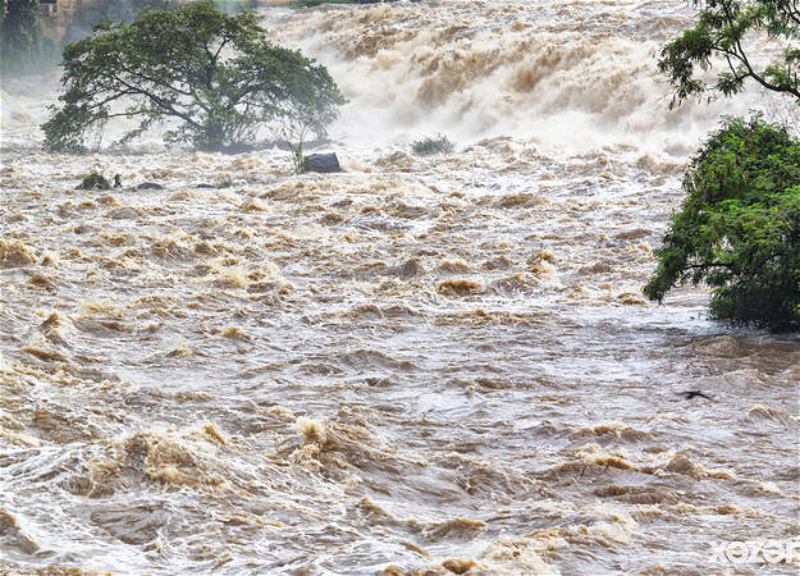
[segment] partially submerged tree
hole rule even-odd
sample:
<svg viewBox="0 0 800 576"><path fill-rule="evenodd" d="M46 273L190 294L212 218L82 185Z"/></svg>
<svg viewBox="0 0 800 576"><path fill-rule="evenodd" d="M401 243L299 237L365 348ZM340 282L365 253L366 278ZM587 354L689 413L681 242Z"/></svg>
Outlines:
<svg viewBox="0 0 800 576"><path fill-rule="evenodd" d="M60 98L62 105L44 126L46 150L78 152L84 148L87 133L117 116L138 120L138 125L123 137L122 142L137 137L157 123L171 119L177 126L166 132L166 142L188 142L201 151L218 151L255 142L259 131L277 123L310 119L310 127L318 137L323 137L345 100L325 68L315 64L300 53L270 44L253 11L229 16L217 10L209 0L183 5L175 11L150 11L131 24L104 22L96 26L94 35L65 47L63 58L65 92Z"/></svg>
<svg viewBox="0 0 800 576"><path fill-rule="evenodd" d="M661 248L654 251L659 263L655 274L643 290L649 298L661 301L669 289L681 282L690 281L696 284L702 281L713 287L710 311L715 318L779 329L795 329L800 326L800 142L789 135L785 129L764 123L757 115L750 120L730 119L717 132L713 133L692 161L682 184L687 195L680 212L674 216Z"/></svg>
<svg viewBox="0 0 800 576"><path fill-rule="evenodd" d="M709 89L707 82L698 75L697 67L705 71L711 66L713 57L721 58L725 64L711 88L728 96L741 91L746 80L750 79L767 89L800 98L800 47L796 44L800 33L800 6L796 0L705 0L694 27L683 32L678 38L663 47L658 68L668 75L680 100ZM760 66L752 51L752 42L760 32L775 41L775 48L780 50L780 57Z"/></svg>

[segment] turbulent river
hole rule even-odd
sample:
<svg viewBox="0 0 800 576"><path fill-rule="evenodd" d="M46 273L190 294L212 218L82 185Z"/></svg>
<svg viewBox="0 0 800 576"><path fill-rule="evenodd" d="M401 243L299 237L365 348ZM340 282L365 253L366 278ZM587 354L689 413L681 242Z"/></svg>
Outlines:
<svg viewBox="0 0 800 576"><path fill-rule="evenodd" d="M779 115L782 104L754 91L732 101L694 102L670 108L670 89L654 71L659 45L691 22L692 5L681 1L589 0L525 2L448 1L308 10L264 9L265 21L278 42L302 48L327 66L350 100L332 134L343 174L291 176L288 154L275 149L231 156L158 149L158 140L121 152L102 146L88 157L41 154L40 124L57 95L57 75L3 81L0 228L0 574L387 574L797 574L797 563L736 563L713 552L718 543L797 539L800 348L797 337L733 328L706 319L707 293L700 287L678 289L660 306L644 301L640 290L654 267L653 251L681 199L680 178L688 156L722 113L746 113L753 105ZM419 157L410 152L414 138L447 133L458 147L447 156ZM122 176L123 187L109 191L76 191L80 179L93 169ZM684 398L686 390L701 390L711 398ZM161 190L138 189L142 182L159 182Z"/></svg>

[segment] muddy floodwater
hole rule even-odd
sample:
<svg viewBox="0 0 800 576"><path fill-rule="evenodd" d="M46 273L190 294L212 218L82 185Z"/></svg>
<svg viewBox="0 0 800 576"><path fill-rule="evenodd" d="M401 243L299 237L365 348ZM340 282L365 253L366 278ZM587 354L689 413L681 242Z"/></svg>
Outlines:
<svg viewBox="0 0 800 576"><path fill-rule="evenodd" d="M350 100L332 134L343 174L291 176L289 155L277 149L227 156L163 148L158 134L131 149L115 150L105 141L89 156L44 155L38 127L57 95L58 74L3 81L0 186L0 574L485 574L798 574L797 562L737 562L713 552L716 543L767 540L789 543L799 538L800 343L797 336L733 328L706 318L707 294L701 286L676 289L661 306L645 301L640 290L655 266L653 252L681 198L680 181L685 162L722 113L744 113L754 105L779 114L781 103L753 90L732 101L692 102L670 109L669 87L654 71L659 46L691 22L691 3L654 1L443 2L262 11L276 41L303 49L326 65ZM445 133L457 144L453 154L425 158L412 153L413 139ZM92 169L121 176L122 187L106 191L75 190ZM696 389L711 398L681 396Z"/></svg>

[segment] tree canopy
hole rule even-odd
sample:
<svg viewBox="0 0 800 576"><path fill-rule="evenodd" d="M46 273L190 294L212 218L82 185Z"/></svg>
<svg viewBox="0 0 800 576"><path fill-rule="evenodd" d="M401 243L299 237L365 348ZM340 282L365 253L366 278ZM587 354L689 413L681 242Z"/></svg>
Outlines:
<svg viewBox="0 0 800 576"><path fill-rule="evenodd" d="M712 134L692 161L682 184L687 196L679 212L674 215L662 246L655 253L659 263L656 272L643 290L649 298L660 301L672 286L685 281L705 282L713 288L710 311L714 318L781 329L794 329L800 326L800 143L783 128L765 123L757 116L749 120L730 119L717 131Z"/></svg>
<svg viewBox="0 0 800 576"><path fill-rule="evenodd" d="M725 63L711 88L728 96L741 91L749 78L767 89L800 98L800 48L796 45L800 34L800 7L796 0L705 0L694 27L685 31L677 38L663 47L658 65L660 70L668 75L680 100L709 89L708 83L697 75L697 66L704 70L710 67L714 56L720 57ZM757 33L765 34L774 41L776 48L781 48L780 57L765 64L758 64L749 43Z"/></svg>
<svg viewBox="0 0 800 576"><path fill-rule="evenodd" d="M678 213L674 215L661 247L655 251L659 267L643 291L649 298L660 301L672 287L684 281L703 282L712 287L710 316L735 322L781 329L800 328L800 142L781 127L765 123L758 114L749 120L727 119L719 130L711 134L691 163L682 183L687 197ZM795 0L704 0L695 25L663 47L658 66L668 76L680 101L710 89L728 97L743 90L748 79L768 90L790 96L800 105L800 48L796 45L800 35L800 8ZM717 58L724 63L712 85L697 72L711 68ZM766 35L774 49L771 59L753 53Z"/></svg>
<svg viewBox="0 0 800 576"><path fill-rule="evenodd" d="M326 128L337 116L339 107L345 100L327 70L301 54L272 44L252 11L229 16L217 10L209 0L182 5L174 11L149 11L132 23L100 22L91 36L64 48L61 105L44 125L45 148L51 151L81 151L88 135L114 117L137 119L137 126L124 135L123 142L139 136L155 124L169 120L174 122L165 135L166 142L188 142L199 150L216 151L244 144L255 143L260 130L275 123L299 123L310 126L319 138L326 134Z"/></svg>

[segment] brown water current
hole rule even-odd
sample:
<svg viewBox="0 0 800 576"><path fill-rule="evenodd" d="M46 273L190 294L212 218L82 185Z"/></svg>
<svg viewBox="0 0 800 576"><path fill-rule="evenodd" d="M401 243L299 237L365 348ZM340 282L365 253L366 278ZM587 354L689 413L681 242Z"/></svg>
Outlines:
<svg viewBox="0 0 800 576"><path fill-rule="evenodd" d="M765 97L754 92L735 102L693 103L668 112L669 90L653 72L658 45L689 22L690 8L682 2L464 2L264 11L277 40L305 48L327 64L351 100L333 134L344 174L290 176L288 155L276 149L231 156L143 148L72 157L40 153L38 126L54 98L54 77L4 82L0 207L0 574L419 574L797 574L798 564L713 560L712 542L799 538L800 345L796 336L733 328L706 319L707 294L700 286L677 289L661 307L645 301L640 290L655 265L652 252L681 199L680 178L687 155L723 110L743 111ZM428 158L413 155L407 142L437 130L449 132L459 145L452 155ZM122 189L77 191L81 178L93 169L122 176ZM686 390L701 390L712 399L682 397ZM138 189L142 182L159 182L163 190Z"/></svg>

